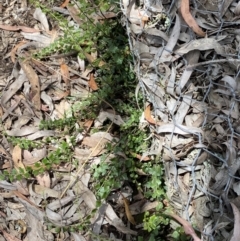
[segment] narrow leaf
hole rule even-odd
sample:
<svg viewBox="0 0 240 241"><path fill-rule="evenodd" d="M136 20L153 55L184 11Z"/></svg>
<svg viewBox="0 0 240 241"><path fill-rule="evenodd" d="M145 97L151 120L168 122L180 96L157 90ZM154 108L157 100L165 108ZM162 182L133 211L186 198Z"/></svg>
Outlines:
<svg viewBox="0 0 240 241"><path fill-rule="evenodd" d="M181 11L182 16L185 21L192 30L197 34L202 37L204 37L206 34L198 25L196 21L193 17L190 12L189 4L189 0L182 0L180 9Z"/></svg>
<svg viewBox="0 0 240 241"><path fill-rule="evenodd" d="M136 225L136 223L130 211L129 206L129 202L124 196L123 199L125 208L125 212L128 220L131 224Z"/></svg>
<svg viewBox="0 0 240 241"><path fill-rule="evenodd" d="M61 8L65 8L68 4L70 0L66 0L61 4Z"/></svg>
<svg viewBox="0 0 240 241"><path fill-rule="evenodd" d="M18 48L27 43L26 41L22 41L16 45L11 51L10 54L12 62L15 63L15 56L18 49Z"/></svg>
<svg viewBox="0 0 240 241"><path fill-rule="evenodd" d="M86 58L89 62L90 63L92 63L97 59L95 58L91 55L86 52L83 53ZM98 65L98 67L100 67L106 64L105 62L101 60Z"/></svg>
<svg viewBox="0 0 240 241"><path fill-rule="evenodd" d="M94 91L98 90L98 86L96 82L95 81L94 75L92 74L90 74L90 80L88 82L90 88Z"/></svg>
<svg viewBox="0 0 240 241"><path fill-rule="evenodd" d="M232 203L230 203L232 207L234 215L234 228L233 235L230 241L238 241L240 236L240 213L237 207Z"/></svg>
<svg viewBox="0 0 240 241"><path fill-rule="evenodd" d="M136 158L142 161L147 161L151 160L150 157L146 156L144 157L141 155L131 152L130 151L131 155L132 155Z"/></svg>
<svg viewBox="0 0 240 241"><path fill-rule="evenodd" d="M129 207L129 203L128 198L127 200L121 192L119 192L123 199L125 210L126 215L128 220L131 224L136 225L136 223L132 215Z"/></svg>
<svg viewBox="0 0 240 241"><path fill-rule="evenodd" d="M17 144L13 149L12 153L12 157L14 164L14 166L16 169L21 168L25 169L25 168L22 162L22 150Z"/></svg>
<svg viewBox="0 0 240 241"><path fill-rule="evenodd" d="M31 100L37 110L41 110L40 90L40 82L38 76L32 67L29 63L28 61L21 61L20 64L28 79L31 85L31 94L32 98Z"/></svg>
<svg viewBox="0 0 240 241"><path fill-rule="evenodd" d="M197 235L189 222L184 219L173 213L167 213L168 215L172 217L179 222L183 226L185 234L190 235L193 239L195 241L201 241L201 240Z"/></svg>
<svg viewBox="0 0 240 241"><path fill-rule="evenodd" d="M60 69L63 81L65 82L67 90L71 89L70 88L70 77L69 70L68 66L64 63L62 63L60 67Z"/></svg>
<svg viewBox="0 0 240 241"><path fill-rule="evenodd" d="M38 30L24 26L16 26L8 25L0 24L0 29L2 29L10 31L17 31L22 30L23 32L30 33L40 32L40 30Z"/></svg>
<svg viewBox="0 0 240 241"><path fill-rule="evenodd" d="M151 115L151 109L150 105L148 105L145 110L144 113L145 119L151 124L156 124L156 122Z"/></svg>

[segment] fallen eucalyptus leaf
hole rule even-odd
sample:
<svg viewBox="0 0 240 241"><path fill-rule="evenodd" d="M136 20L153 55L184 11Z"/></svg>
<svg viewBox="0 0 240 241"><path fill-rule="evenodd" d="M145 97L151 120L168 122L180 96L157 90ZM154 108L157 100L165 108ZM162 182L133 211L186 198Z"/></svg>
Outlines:
<svg viewBox="0 0 240 241"><path fill-rule="evenodd" d="M47 18L45 12L44 14L40 8L36 8L34 13L33 16L34 18L40 22L41 22L42 26L43 26L44 30L48 32L49 30L49 26Z"/></svg>
<svg viewBox="0 0 240 241"><path fill-rule="evenodd" d="M193 17L190 12L189 4L189 0L182 0L181 3L181 13L183 18L190 28L196 33L200 36L203 37L206 35L198 25L194 18Z"/></svg>
<svg viewBox="0 0 240 241"><path fill-rule="evenodd" d="M108 206L106 210L106 219L109 224L114 226L117 230L125 234L128 234L137 235L137 232L130 229L124 225L122 221L116 214L111 206L111 205L108 204Z"/></svg>
<svg viewBox="0 0 240 241"><path fill-rule="evenodd" d="M231 204L233 210L234 218L234 228L233 235L230 241L238 241L240 236L240 213L237 207L231 202L230 204Z"/></svg>

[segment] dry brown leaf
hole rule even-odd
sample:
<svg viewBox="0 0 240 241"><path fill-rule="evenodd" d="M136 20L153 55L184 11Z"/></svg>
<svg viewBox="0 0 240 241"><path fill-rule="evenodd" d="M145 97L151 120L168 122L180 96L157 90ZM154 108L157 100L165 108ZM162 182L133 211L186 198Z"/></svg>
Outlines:
<svg viewBox="0 0 240 241"><path fill-rule="evenodd" d="M189 0L182 0L181 5L181 9L180 7L181 13L183 18L190 28L192 28L193 31L197 34L202 37L204 37L206 34L198 25L194 18L193 17L190 12L189 4Z"/></svg>
<svg viewBox="0 0 240 241"><path fill-rule="evenodd" d="M136 225L136 223L131 213L129 206L129 202L127 198L126 199L122 193L119 194L122 196L124 204L125 210L126 215L128 220L131 224Z"/></svg>
<svg viewBox="0 0 240 241"><path fill-rule="evenodd" d="M113 12L102 12L104 13L99 13L92 17L97 20L101 20L113 18L117 16L117 14Z"/></svg>
<svg viewBox="0 0 240 241"><path fill-rule="evenodd" d="M209 156L210 155L206 152L202 152L204 153L200 153L202 154L198 157L196 165L197 164L198 165L202 164L206 159L207 161L207 159Z"/></svg>
<svg viewBox="0 0 240 241"><path fill-rule="evenodd" d="M154 202L148 201L147 200L143 198L145 197L140 197L140 200L130 205L129 208L131 212L132 215L137 215L141 213L143 213L152 209L155 209L159 204L159 202L157 201L152 201ZM134 199L136 200L136 195ZM140 196L142 196L141 193Z"/></svg>
<svg viewBox="0 0 240 241"><path fill-rule="evenodd" d="M51 72L51 68L50 70L49 67L44 63L43 62L36 59L33 59L32 57L31 62L31 63L34 68L38 68L39 70L39 71L43 72L43 73L45 76L47 72Z"/></svg>
<svg viewBox="0 0 240 241"><path fill-rule="evenodd" d="M179 222L183 226L185 234L190 235L191 235L194 241L201 241L201 240L197 235L189 222L175 214L171 213L167 213L168 215L172 217Z"/></svg>
<svg viewBox="0 0 240 241"><path fill-rule="evenodd" d="M10 191L15 195L21 199L25 201L31 205L35 207L40 210L41 210L38 206L31 201L18 191L14 190Z"/></svg>
<svg viewBox="0 0 240 241"><path fill-rule="evenodd" d="M37 182L38 180L39 185L45 187L50 188L51 184L51 180L50 176L48 172L43 173L45 174L40 174L36 176Z"/></svg>
<svg viewBox="0 0 240 241"><path fill-rule="evenodd" d="M38 76L35 72L34 70L28 62L29 61L21 61L20 64L28 79L31 85L31 88L32 102L37 110L40 111L41 109L40 91L40 84Z"/></svg>
<svg viewBox="0 0 240 241"><path fill-rule="evenodd" d="M70 83L70 77L69 70L68 66L64 63L62 63L60 69L62 77L66 85L66 89L67 89L64 93L62 97L64 98L68 96L69 94L70 96L70 88L71 90Z"/></svg>
<svg viewBox="0 0 240 241"><path fill-rule="evenodd" d="M16 45L11 51L11 54L10 52L12 62L15 63L15 56L18 49L18 48L27 43L26 41L22 41Z"/></svg>
<svg viewBox="0 0 240 241"><path fill-rule="evenodd" d="M156 124L156 121L152 118L151 113L151 106L149 105L145 108L144 113L145 119L151 124Z"/></svg>
<svg viewBox="0 0 240 241"><path fill-rule="evenodd" d="M22 150L17 144L13 149L12 153L12 157L14 165L15 168L17 169L21 168L25 169L24 165L22 161Z"/></svg>
<svg viewBox="0 0 240 241"><path fill-rule="evenodd" d="M131 152L130 152L134 157L142 161L147 161L151 160L150 157L146 156L147 157L142 157L141 155Z"/></svg>
<svg viewBox="0 0 240 241"><path fill-rule="evenodd" d="M93 124L94 120L86 120L83 125L86 131L87 132L88 132Z"/></svg>
<svg viewBox="0 0 240 241"><path fill-rule="evenodd" d="M79 9L74 6L70 4L69 4L65 7L67 7L67 9L69 12L71 16L76 23L80 25L82 24L82 21L79 16L80 14L80 13Z"/></svg>
<svg viewBox="0 0 240 241"><path fill-rule="evenodd" d="M3 115L4 112L2 107L0 105L0 118L2 119ZM3 121L4 120L2 120L2 121Z"/></svg>
<svg viewBox="0 0 240 241"><path fill-rule="evenodd" d="M68 91L62 92L60 94L60 90L58 93L55 93L57 97L57 100L60 100L65 98L70 95L70 90L66 90Z"/></svg>
<svg viewBox="0 0 240 241"><path fill-rule="evenodd" d="M63 80L65 83L67 87L67 90L70 86L70 77L69 70L68 66L64 63L62 63L60 67L60 69Z"/></svg>
<svg viewBox="0 0 240 241"><path fill-rule="evenodd" d="M0 29L2 29L10 31L17 31L22 30L23 32L30 33L40 32L40 30L38 30L24 26L16 26L8 25L0 24Z"/></svg>
<svg viewBox="0 0 240 241"><path fill-rule="evenodd" d="M95 58L91 55L85 52L84 51L84 55L89 62L90 63L92 63L97 59ZM100 67L106 64L105 62L101 60L98 65L98 67Z"/></svg>
<svg viewBox="0 0 240 241"><path fill-rule="evenodd" d="M68 4L70 0L65 0L61 5L60 7L65 8Z"/></svg>
<svg viewBox="0 0 240 241"><path fill-rule="evenodd" d="M94 75L92 74L90 74L90 78L88 82L90 88L94 91L98 90L99 89L97 83L95 81Z"/></svg>

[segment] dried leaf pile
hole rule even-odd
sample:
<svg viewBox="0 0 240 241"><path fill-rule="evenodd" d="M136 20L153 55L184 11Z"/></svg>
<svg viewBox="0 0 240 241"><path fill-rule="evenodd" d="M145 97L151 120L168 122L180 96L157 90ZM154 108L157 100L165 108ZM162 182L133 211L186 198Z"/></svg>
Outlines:
<svg viewBox="0 0 240 241"><path fill-rule="evenodd" d="M179 215L183 218L192 222L201 233L202 240L226 240L230 237L233 226L233 213L235 217L234 234L231 240L237 240L236 230L239 230L240 161L239 150L240 145L239 112L239 99L240 88L239 65L239 13L240 6L238 1L202 1L190 1L186 0L168 1L161 0L137 1L122 0L123 21L126 25L131 47L135 57L135 68L139 81L136 94L141 90L146 98L145 119L142 123L142 127L148 125L153 134L152 147L146 155L160 155L164 162L166 174L167 193L171 204Z"/></svg>

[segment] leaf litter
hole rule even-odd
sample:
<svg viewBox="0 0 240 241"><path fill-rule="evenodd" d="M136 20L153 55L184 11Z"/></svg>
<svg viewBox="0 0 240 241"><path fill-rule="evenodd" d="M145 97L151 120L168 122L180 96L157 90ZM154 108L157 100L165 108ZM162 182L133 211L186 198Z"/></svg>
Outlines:
<svg viewBox="0 0 240 241"><path fill-rule="evenodd" d="M220 4L210 1L200 1L194 4L186 0L176 1L176 7L164 1L157 1L149 5L149 1L144 1L137 5L132 1L122 0L122 10L128 30L131 48L136 55L135 65L140 85L144 90L146 102L140 125L151 128L154 132L151 149L142 156L134 153L141 161L149 155L162 155L167 175L167 195L176 213L170 215L184 227L185 233L191 235L194 240L200 240L187 220L197 224L197 230L201 232L201 240L209 240L218 232L221 238L230 236L231 232L226 226L230 224L233 231L232 241L238 237L239 217L239 175L239 102L238 93L239 87L238 66L239 34L236 28L238 23L239 3L235 1L224 1ZM44 140L48 137L59 135L53 130L39 130L39 124L45 115L55 121L72 115L71 108L75 103L70 100L65 100L67 96L76 94L84 100L92 91L97 91L99 87L96 82L93 71L86 68L86 62L78 57L78 70L68 62L54 62L54 56L47 63L39 63L29 58L29 48L41 48L48 45L58 37L58 32L49 30L47 17L38 7L32 16L33 26L11 25L9 21L1 22L0 27L5 33L12 32L13 37L6 38L10 45L16 45L7 55L13 63L11 70L2 71L4 81L1 85L1 101L3 128L9 136L26 138L26 140ZM40 240L55 240L57 234L53 230L49 231L44 228L44 214L56 225L61 227L75 223L96 208L96 198L90 188L90 175L85 167L88 159L97 162L100 155L104 154L106 142L119 141L107 132L100 131L88 136L81 132L82 146L74 150L74 155L85 168L69 175L61 174L72 169L70 165L55 165L56 171L52 176L48 171L36 177L36 184L0 181L2 203L6 211L7 219L3 220L0 232L7 240ZM1 170L24 169L45 158L51 152L39 146L30 151L23 147L11 143L3 137L1 151L5 161L1 166ZM137 231L126 226L109 203L99 208L95 218L91 220L95 234L99 234L103 223L108 223L124 234L137 235ZM88 129L93 125L99 129L107 119L119 126L124 123L123 119L112 110L108 109L100 112L95 121L90 123ZM124 193L122 206L125 206L126 218L135 225L134 215L157 207L153 203L145 202L140 209L129 204ZM68 13L75 23L81 25L81 20L78 15L76 6L69 5L67 1L61 7L67 7ZM72 234L73 240L86 240L87 235L64 232L65 238ZM96 55L84 52L85 57L91 64L95 61ZM22 205L16 209L10 204L13 199ZM95 21L101 21L101 13L90 17ZM234 213L235 222L226 222L225 217L231 217ZM117 16L111 12L106 12L107 19ZM48 198L44 211L40 206ZM17 42L13 39L29 40L29 42ZM73 77L77 72L79 80L75 82ZM19 61L17 57L24 57L25 61ZM106 62L102 61L97 65L104 66ZM5 9L6 13L12 11L10 7ZM24 232L26 226L32 228ZM222 13L220 22L218 12ZM177 179L179 188L175 188ZM53 143L51 149L57 148ZM225 206L221 205L223 199Z"/></svg>

